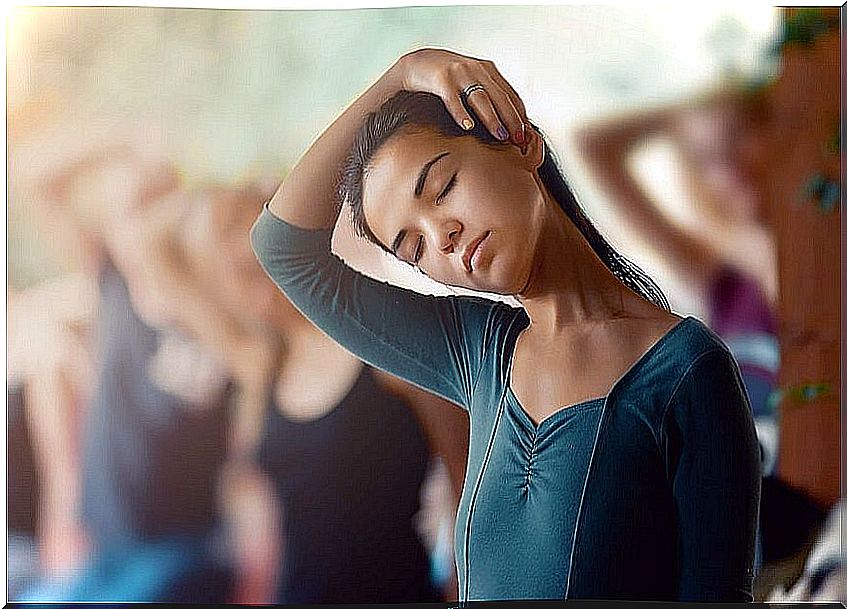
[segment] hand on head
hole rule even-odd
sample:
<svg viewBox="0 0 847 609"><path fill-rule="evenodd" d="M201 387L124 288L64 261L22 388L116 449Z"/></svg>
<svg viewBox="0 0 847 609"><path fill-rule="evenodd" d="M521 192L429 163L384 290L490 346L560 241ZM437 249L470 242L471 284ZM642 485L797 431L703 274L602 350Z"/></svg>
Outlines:
<svg viewBox="0 0 847 609"><path fill-rule="evenodd" d="M523 149L526 141L526 110L521 99L490 60L481 60L444 50L424 48L404 55L398 62L401 68L403 89L410 91L432 93L440 97L455 122L468 132L477 125L469 110L477 117L492 136L500 141L511 141Z"/></svg>

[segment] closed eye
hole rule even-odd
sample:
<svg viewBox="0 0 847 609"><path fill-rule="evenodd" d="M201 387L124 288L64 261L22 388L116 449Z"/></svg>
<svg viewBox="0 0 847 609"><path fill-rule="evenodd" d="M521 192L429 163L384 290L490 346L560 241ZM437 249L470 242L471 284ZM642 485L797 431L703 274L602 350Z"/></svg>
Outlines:
<svg viewBox="0 0 847 609"><path fill-rule="evenodd" d="M413 263L416 264L419 262L422 255L423 247L423 236L420 236L417 242L413 257Z"/></svg>
<svg viewBox="0 0 847 609"><path fill-rule="evenodd" d="M457 172L453 174L453 175L441 193L436 199L436 204L440 204L445 196L452 190L455 185L457 181Z"/></svg>

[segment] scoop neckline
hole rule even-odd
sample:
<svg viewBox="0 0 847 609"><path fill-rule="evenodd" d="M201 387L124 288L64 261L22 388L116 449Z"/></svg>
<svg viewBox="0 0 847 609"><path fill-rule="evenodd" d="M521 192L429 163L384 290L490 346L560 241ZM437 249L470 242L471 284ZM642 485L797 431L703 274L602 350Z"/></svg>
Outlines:
<svg viewBox="0 0 847 609"><path fill-rule="evenodd" d="M528 429L532 433L536 435L540 435L549 428L557 426L560 422L569 418L585 412L589 412L603 405L609 394L602 396L592 398L563 407L550 414L538 424L535 423L524 408L517 396L512 390L511 386L507 385L507 396L510 402L513 406L513 410L520 420Z"/></svg>
<svg viewBox="0 0 847 609"><path fill-rule="evenodd" d="M511 397L525 422L530 425L533 432L537 434L543 427L549 426L551 419L559 419L574 408L584 408L591 404L602 401L604 405L608 398L647 362L675 335L680 328L692 320L697 319L689 315L683 317L669 329L658 339L638 358L628 368L611 386L609 390L605 395L592 398L558 408L536 424L529 414L514 391L512 386L511 377L518 337L525 330L526 326L517 331L511 341L510 352L506 374L506 391Z"/></svg>

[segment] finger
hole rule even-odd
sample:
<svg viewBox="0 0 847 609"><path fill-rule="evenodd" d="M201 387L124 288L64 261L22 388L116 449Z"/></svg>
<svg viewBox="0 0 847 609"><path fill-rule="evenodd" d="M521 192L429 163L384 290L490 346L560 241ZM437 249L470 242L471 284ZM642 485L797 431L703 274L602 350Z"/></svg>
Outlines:
<svg viewBox="0 0 847 609"><path fill-rule="evenodd" d="M505 125L509 135L516 145L522 145L525 138L525 130L524 121L520 113L513 103L510 97L503 89L498 86L494 85L489 93L489 96L499 117L501 122Z"/></svg>
<svg viewBox="0 0 847 609"><path fill-rule="evenodd" d="M490 61L482 63L489 77L503 89L507 94L524 122L528 122L526 111L523 101L511 85L500 73L493 62Z"/></svg>
<svg viewBox="0 0 847 609"><path fill-rule="evenodd" d="M499 119L485 89L490 88L497 88L484 71L479 69L480 61L475 61L471 63L458 63L451 69L448 81L460 104L474 111L477 117L494 137L501 141L508 140L508 131ZM467 95L463 92L472 84L482 85L482 89L477 89Z"/></svg>
<svg viewBox="0 0 847 609"><path fill-rule="evenodd" d="M520 122L518 130L514 131L510 131L515 142L521 145L525 143L526 139L526 134L525 129L528 122L525 105L520 97L514 90L508 82L499 72L493 63L489 62L484 65L489 76L506 94Z"/></svg>
<svg viewBox="0 0 847 609"><path fill-rule="evenodd" d="M464 105L460 96L461 94L456 92L454 87L452 87L440 96L450 114L456 122L459 125L466 131L472 130L475 124L469 113Z"/></svg>
<svg viewBox="0 0 847 609"><path fill-rule="evenodd" d="M509 138L509 130L499 116L495 105L491 98L493 94L489 94L488 89L477 89L465 98L467 105L472 108L489 132L497 139L501 141L507 141ZM488 82L483 85L494 89L493 82Z"/></svg>

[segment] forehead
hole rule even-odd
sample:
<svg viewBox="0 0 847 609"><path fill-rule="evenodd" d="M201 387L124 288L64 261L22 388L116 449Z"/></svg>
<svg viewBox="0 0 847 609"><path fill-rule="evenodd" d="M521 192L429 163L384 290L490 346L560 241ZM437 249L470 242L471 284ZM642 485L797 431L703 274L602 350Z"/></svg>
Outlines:
<svg viewBox="0 0 847 609"><path fill-rule="evenodd" d="M446 138L428 130L405 133L399 133L391 137L374 155L366 169L363 186L363 201L372 198L367 195L403 194L397 190L408 189L411 197L415 182L423 165L442 152L454 150L452 145L454 138Z"/></svg>
<svg viewBox="0 0 847 609"><path fill-rule="evenodd" d="M415 184L424 165L441 153L448 152L455 156L459 138L446 138L428 129L414 132L401 132L392 137L379 149L366 169L363 181L362 201L365 217L371 229L384 244L389 245L394 235L391 231L400 224L404 215L410 212L416 201L414 194ZM432 167L426 186L437 173L438 166L448 160L449 156Z"/></svg>

